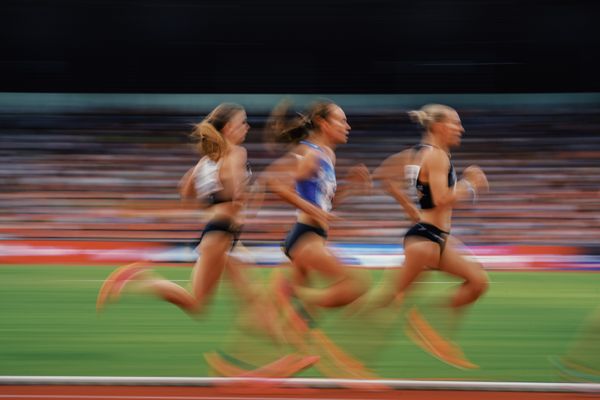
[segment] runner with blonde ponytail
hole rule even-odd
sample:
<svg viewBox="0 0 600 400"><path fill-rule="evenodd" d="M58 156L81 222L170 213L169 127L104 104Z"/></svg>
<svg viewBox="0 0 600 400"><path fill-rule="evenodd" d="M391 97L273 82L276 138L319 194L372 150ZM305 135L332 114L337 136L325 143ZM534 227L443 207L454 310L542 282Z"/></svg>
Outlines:
<svg viewBox="0 0 600 400"><path fill-rule="evenodd" d="M416 307L408 311L408 335L421 347L436 357L458 368L475 368L476 365L467 360L459 347L450 340L456 327L459 316L466 307L474 302L486 292L488 285L488 278L481 265L473 259L460 254L459 250L464 247L450 232L452 211L455 204L462 201L475 201L478 194L488 190L487 178L479 167L471 166L464 169L462 179L458 180L451 159L450 149L459 147L464 130L457 112L450 107L438 104L428 104L420 109L408 112L411 119L424 128L421 144L393 155L386 159L374 174L376 179L382 182L383 188L399 202L411 220L415 223L404 235L404 252L405 258L403 268L395 280L393 294L386 298L386 303L395 298L397 304L402 304L405 295L419 276L428 269L437 269L462 279L461 285L443 308L451 313L445 335L440 333L426 319ZM415 206L411 200L410 188L417 197L419 206Z"/></svg>
<svg viewBox="0 0 600 400"><path fill-rule="evenodd" d="M124 289L151 294L174 304L191 315L199 314L210 297L224 271L228 272L235 286L249 304L257 295L238 267L238 263L230 256L229 252L238 240L241 228L241 211L245 205L247 188L250 172L247 166L247 153L245 148L241 146L249 129L246 113L241 105L230 103L223 103L218 106L203 120L194 127L191 136L197 143L196 148L202 156L197 165L189 170L180 181L179 190L182 199L196 203L205 208L209 218L203 230L198 247L200 255L192 271L191 286L189 290L148 270L148 263L140 262L121 267L111 274L101 289L97 301L97 307L100 311L107 301L116 301Z"/></svg>

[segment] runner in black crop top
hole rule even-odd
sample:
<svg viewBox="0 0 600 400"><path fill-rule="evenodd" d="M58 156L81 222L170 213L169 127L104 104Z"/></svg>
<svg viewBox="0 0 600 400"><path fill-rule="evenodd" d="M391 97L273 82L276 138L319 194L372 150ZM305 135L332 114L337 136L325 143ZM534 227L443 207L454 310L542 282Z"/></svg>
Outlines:
<svg viewBox="0 0 600 400"><path fill-rule="evenodd" d="M459 201L472 199L479 189L487 190L487 178L478 166L467 167L463 173L463 179L457 181L455 171L449 159L449 150L459 147L464 130L458 113L447 105L429 104L409 113L410 117L424 128L422 143L406 152L390 156L382 165L380 173L384 188L396 199L415 223L406 233L403 240L404 256L403 267L396 277L392 278L395 295L391 299L401 301L422 273L429 269L438 269L463 280L448 301L448 316L438 317L432 313L437 320L433 325L415 306L407 312L407 333L418 345L446 363L464 369L477 367L469 361L452 339L461 314L459 310L474 302L484 294L488 286L488 278L480 263L473 257L466 257L463 253L464 247L456 237L449 235L453 206ZM407 195L401 192L407 187L416 188L421 209L416 220ZM422 182L420 174L423 165L426 169L428 182ZM426 155L422 150L428 148Z"/></svg>
<svg viewBox="0 0 600 400"><path fill-rule="evenodd" d="M421 182L418 178L418 174L415 184L419 199L419 202L421 209L431 209L435 207L432 197L431 193L431 189L428 182ZM448 172L448 187L452 187L457 183L457 178L455 170L451 161ZM426 147L434 147L428 144L419 144L414 147L414 152L417 153L421 150Z"/></svg>

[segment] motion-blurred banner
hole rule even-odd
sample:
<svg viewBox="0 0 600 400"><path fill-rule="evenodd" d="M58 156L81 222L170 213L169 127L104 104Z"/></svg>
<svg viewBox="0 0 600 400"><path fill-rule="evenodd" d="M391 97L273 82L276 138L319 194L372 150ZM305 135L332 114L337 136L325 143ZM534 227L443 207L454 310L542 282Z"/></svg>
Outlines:
<svg viewBox="0 0 600 400"><path fill-rule="evenodd" d="M139 261L165 266L191 266L199 255L192 246L155 243L131 242L65 241L47 240L49 241L5 241L0 244L1 264L17 265L107 265L124 264ZM572 246L499 246L473 246L469 248L471 255L490 270L600 270L600 256L585 254L585 249ZM333 252L349 266L367 268L401 268L404 259L402 247L398 245L341 243L332 245ZM265 267L280 267L286 260L279 245L264 245L246 246L242 250L236 249L233 253L236 257L256 266Z"/></svg>

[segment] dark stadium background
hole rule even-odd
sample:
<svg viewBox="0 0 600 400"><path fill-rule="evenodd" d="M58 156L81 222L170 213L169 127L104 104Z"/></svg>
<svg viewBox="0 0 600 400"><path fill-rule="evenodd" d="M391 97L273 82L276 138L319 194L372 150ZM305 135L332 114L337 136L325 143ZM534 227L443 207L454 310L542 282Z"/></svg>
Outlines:
<svg viewBox="0 0 600 400"><path fill-rule="evenodd" d="M439 0L409 1L377 0L368 1L338 0L321 1L163 0L85 0L69 1L3 0L0 10L0 92L22 91L37 92L234 93L495 93L518 92L590 92L600 90L598 2L587 1Z"/></svg>

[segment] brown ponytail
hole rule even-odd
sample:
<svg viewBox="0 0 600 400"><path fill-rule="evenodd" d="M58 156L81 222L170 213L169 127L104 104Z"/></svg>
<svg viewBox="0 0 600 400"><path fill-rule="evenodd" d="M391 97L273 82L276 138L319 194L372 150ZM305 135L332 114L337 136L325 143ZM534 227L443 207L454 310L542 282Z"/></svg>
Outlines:
<svg viewBox="0 0 600 400"><path fill-rule="evenodd" d="M285 99L278 104L272 111L265 125L265 141L268 143L279 143L296 144L308 136L311 129L310 121L303 115L293 110L291 101Z"/></svg>
<svg viewBox="0 0 600 400"><path fill-rule="evenodd" d="M268 143L281 143L296 144L307 137L311 131L319 129L320 120L327 119L331 111L331 107L334 103L328 100L320 100L313 103L305 113L296 112L292 108L292 102L286 98L276 106L271 113L267 121L265 129L265 141Z"/></svg>
<svg viewBox="0 0 600 400"><path fill-rule="evenodd" d="M336 104L332 101L328 99L319 99L311 104L307 112L307 118L311 123L311 127L316 130L319 130L321 121L327 120L333 109Z"/></svg>

